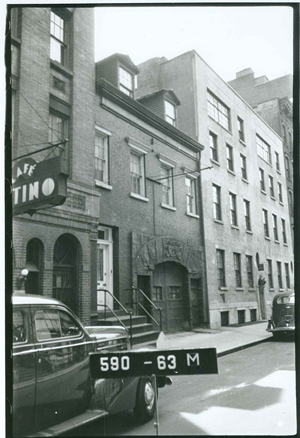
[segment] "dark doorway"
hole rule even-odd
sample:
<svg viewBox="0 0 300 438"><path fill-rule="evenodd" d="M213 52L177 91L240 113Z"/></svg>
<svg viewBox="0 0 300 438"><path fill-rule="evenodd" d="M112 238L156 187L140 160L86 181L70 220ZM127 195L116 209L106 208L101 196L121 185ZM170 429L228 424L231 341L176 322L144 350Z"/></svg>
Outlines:
<svg viewBox="0 0 300 438"><path fill-rule="evenodd" d="M41 279L42 275L43 246L42 242L38 239L34 238L29 241L27 245L26 254L26 263L25 267L29 272L25 284L25 292L28 294L37 294L42 295Z"/></svg>
<svg viewBox="0 0 300 438"><path fill-rule="evenodd" d="M221 314L221 326L228 326L229 324L229 311L224 311L220 312Z"/></svg>
<svg viewBox="0 0 300 438"><path fill-rule="evenodd" d="M72 235L63 235L56 242L54 250L53 283L53 297L63 302L76 313L78 313L78 244Z"/></svg>
<svg viewBox="0 0 300 438"><path fill-rule="evenodd" d="M240 324L245 323L245 310L238 310L238 323Z"/></svg>

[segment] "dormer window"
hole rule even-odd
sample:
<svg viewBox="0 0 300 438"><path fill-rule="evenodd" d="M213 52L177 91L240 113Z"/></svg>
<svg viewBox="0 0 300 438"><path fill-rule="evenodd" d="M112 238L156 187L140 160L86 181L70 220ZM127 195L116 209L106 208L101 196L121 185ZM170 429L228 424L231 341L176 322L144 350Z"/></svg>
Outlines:
<svg viewBox="0 0 300 438"><path fill-rule="evenodd" d="M176 110L175 105L166 100L165 101L165 118L167 122L174 126L176 126Z"/></svg>
<svg viewBox="0 0 300 438"><path fill-rule="evenodd" d="M119 87L122 92L131 97L133 97L134 89L134 76L122 67L119 67Z"/></svg>

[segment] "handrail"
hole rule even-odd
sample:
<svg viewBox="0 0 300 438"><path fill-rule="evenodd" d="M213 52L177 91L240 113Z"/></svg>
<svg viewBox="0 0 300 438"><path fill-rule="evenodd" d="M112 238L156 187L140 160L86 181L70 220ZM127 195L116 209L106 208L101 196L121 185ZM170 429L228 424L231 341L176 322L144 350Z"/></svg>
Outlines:
<svg viewBox="0 0 300 438"><path fill-rule="evenodd" d="M160 323L158 322L157 321L144 307L142 304L138 302L137 304L141 307L150 318L154 321L156 325L160 326ZM156 308L158 309L156 310L162 310L160 309Z"/></svg>
<svg viewBox="0 0 300 438"><path fill-rule="evenodd" d="M127 310L122 304L109 290L102 288L101 289L97 289L97 293L99 291L105 292L104 299L104 304L98 304L97 302L97 309L99 305L100 306L104 307L104 318L106 321L106 309L108 309L118 320L130 335L130 344L132 348L132 313ZM117 303L130 318L130 330L127 329L127 328L118 317L113 310L106 304L106 300L107 292L113 299L113 300L117 302Z"/></svg>
<svg viewBox="0 0 300 438"><path fill-rule="evenodd" d="M136 291L140 293L150 304L154 309L159 311L160 319L160 323L158 324L160 327L161 332L162 330L162 323L161 308L157 307L151 300L141 289L132 287L132 288L126 290ZM151 317L151 316L146 310L139 302L137 298L137 302L134 302L132 297L132 304L139 305L141 306L146 313Z"/></svg>

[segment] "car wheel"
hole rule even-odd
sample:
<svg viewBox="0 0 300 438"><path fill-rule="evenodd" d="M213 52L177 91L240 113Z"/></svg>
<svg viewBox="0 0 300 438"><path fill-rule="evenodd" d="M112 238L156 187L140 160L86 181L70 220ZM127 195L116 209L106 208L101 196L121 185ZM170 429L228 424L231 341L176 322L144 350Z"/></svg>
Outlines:
<svg viewBox="0 0 300 438"><path fill-rule="evenodd" d="M142 377L139 382L137 391L136 400L136 405L134 409L134 413L136 418L139 423L145 423L152 419L154 415L156 408L155 395L154 384L152 379L148 377Z"/></svg>

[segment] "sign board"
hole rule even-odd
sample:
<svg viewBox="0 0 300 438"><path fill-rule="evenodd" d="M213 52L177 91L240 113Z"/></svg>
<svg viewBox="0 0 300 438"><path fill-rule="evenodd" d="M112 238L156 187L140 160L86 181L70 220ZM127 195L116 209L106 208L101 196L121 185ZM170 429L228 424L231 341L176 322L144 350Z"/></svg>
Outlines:
<svg viewBox="0 0 300 438"><path fill-rule="evenodd" d="M39 210L63 204L67 196L67 179L68 175L65 161L60 157L55 157L38 163L31 158L25 158L17 162L12 171L13 181L12 190L13 202L13 216L25 213L33 214Z"/></svg>
<svg viewBox="0 0 300 438"><path fill-rule="evenodd" d="M264 271L264 264L259 264L258 267L258 271Z"/></svg>
<svg viewBox="0 0 300 438"><path fill-rule="evenodd" d="M204 374L218 374L217 357L216 348L199 348L197 349L152 350L128 351L124 352L94 353L90 353L90 369L92 378L119 378L154 375L159 376L185 375Z"/></svg>

